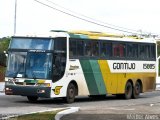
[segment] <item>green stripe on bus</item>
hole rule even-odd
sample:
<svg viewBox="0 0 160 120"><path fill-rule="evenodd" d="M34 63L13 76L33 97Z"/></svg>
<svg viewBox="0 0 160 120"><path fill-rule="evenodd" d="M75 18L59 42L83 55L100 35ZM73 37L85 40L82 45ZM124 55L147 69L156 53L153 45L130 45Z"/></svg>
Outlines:
<svg viewBox="0 0 160 120"><path fill-rule="evenodd" d="M84 74L87 84L90 94L93 95L106 94L106 90L102 75L100 70L99 65L97 60L80 60L80 61Z"/></svg>
<svg viewBox="0 0 160 120"><path fill-rule="evenodd" d="M90 62L94 76L94 77L96 81L96 85L97 83L98 89L100 94L106 94L106 89L102 74L100 68L98 61L99 60L90 60Z"/></svg>
<svg viewBox="0 0 160 120"><path fill-rule="evenodd" d="M94 76L91 65L89 60L80 60L80 61L84 75L86 82L91 96L92 95L98 95L99 94L96 82Z"/></svg>

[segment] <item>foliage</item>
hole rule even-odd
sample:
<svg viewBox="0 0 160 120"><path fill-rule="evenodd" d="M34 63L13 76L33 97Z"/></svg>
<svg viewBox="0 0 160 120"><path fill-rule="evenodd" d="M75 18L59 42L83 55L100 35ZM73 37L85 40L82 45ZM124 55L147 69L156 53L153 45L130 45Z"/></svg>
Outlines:
<svg viewBox="0 0 160 120"><path fill-rule="evenodd" d="M9 37L3 37L5 38L1 38L0 41L0 65L2 66L6 66L6 56L4 52L5 51L9 50L8 49L8 48L10 41L11 38Z"/></svg>
<svg viewBox="0 0 160 120"><path fill-rule="evenodd" d="M59 112L63 110L57 110L55 111L51 111L38 113L28 114L16 117L10 118L8 119L11 120L55 120L55 115Z"/></svg>
<svg viewBox="0 0 160 120"><path fill-rule="evenodd" d="M157 56L160 56L160 42L158 42L157 45Z"/></svg>

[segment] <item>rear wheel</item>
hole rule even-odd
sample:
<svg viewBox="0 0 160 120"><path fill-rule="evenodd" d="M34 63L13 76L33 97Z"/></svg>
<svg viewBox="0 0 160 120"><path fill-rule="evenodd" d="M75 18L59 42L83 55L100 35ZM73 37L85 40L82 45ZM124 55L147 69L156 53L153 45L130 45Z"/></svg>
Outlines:
<svg viewBox="0 0 160 120"><path fill-rule="evenodd" d="M133 98L135 99L139 97L141 89L141 87L140 82L137 81L135 85L133 90L132 97Z"/></svg>
<svg viewBox="0 0 160 120"><path fill-rule="evenodd" d="M127 82L125 88L124 98L126 99L130 99L132 95L132 89L133 91L132 87L133 89L131 82Z"/></svg>
<svg viewBox="0 0 160 120"><path fill-rule="evenodd" d="M37 96L27 96L28 100L31 102L36 102L38 98Z"/></svg>
<svg viewBox="0 0 160 120"><path fill-rule="evenodd" d="M71 82L68 86L67 90L67 94L66 98L65 98L67 103L73 103L75 99L76 92L76 88L74 84L72 83Z"/></svg>

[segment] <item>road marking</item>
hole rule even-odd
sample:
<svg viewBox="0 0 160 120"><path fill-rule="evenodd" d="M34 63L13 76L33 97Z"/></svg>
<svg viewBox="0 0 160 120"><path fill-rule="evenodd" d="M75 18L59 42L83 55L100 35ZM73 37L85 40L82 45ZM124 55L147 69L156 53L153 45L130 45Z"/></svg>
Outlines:
<svg viewBox="0 0 160 120"><path fill-rule="evenodd" d="M132 111L136 109L134 108L129 108L131 109L123 108L109 108L107 109L118 110L127 110L128 112L128 110Z"/></svg>
<svg viewBox="0 0 160 120"><path fill-rule="evenodd" d="M60 120L61 117L68 114L72 113L77 112L79 111L79 107L69 107L69 108L60 112L55 115L55 120Z"/></svg>

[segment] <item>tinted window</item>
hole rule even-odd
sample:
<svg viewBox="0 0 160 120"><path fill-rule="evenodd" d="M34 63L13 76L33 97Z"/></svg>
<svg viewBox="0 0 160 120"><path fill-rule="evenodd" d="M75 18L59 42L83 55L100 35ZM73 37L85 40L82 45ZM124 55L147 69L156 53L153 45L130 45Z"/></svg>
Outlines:
<svg viewBox="0 0 160 120"><path fill-rule="evenodd" d="M114 43L116 44L113 44L113 56L116 57L125 57L125 47L126 49L125 44L118 43Z"/></svg>
<svg viewBox="0 0 160 120"><path fill-rule="evenodd" d="M65 52L66 52L66 38L56 38L54 43L55 51L56 52L62 52L60 53Z"/></svg>
<svg viewBox="0 0 160 120"><path fill-rule="evenodd" d="M85 41L85 56L92 56L91 43L91 41Z"/></svg>
<svg viewBox="0 0 160 120"><path fill-rule="evenodd" d="M156 56L156 52L155 45L151 45L151 49L150 54L151 59L155 59Z"/></svg>
<svg viewBox="0 0 160 120"><path fill-rule="evenodd" d="M139 58L142 59L149 59L150 57L150 47L151 46L147 45L143 44L145 45L140 45L139 48Z"/></svg>
<svg viewBox="0 0 160 120"><path fill-rule="evenodd" d="M101 42L100 47L100 56L103 57L111 57L112 55L112 44L111 43L103 42L105 41Z"/></svg>
<svg viewBox="0 0 160 120"><path fill-rule="evenodd" d="M127 46L127 56L128 58L132 58L136 59L138 56L138 46L139 45L135 44L128 43Z"/></svg>
<svg viewBox="0 0 160 120"><path fill-rule="evenodd" d="M69 56L72 57L77 55L76 52L76 41L72 40L70 40L69 45L69 53L70 51Z"/></svg>
<svg viewBox="0 0 160 120"><path fill-rule="evenodd" d="M84 47L83 49L84 45L84 41L77 41L77 56L84 56Z"/></svg>
<svg viewBox="0 0 160 120"><path fill-rule="evenodd" d="M98 57L99 55L99 42L97 41L90 40L92 41L85 41L85 56L87 56Z"/></svg>

